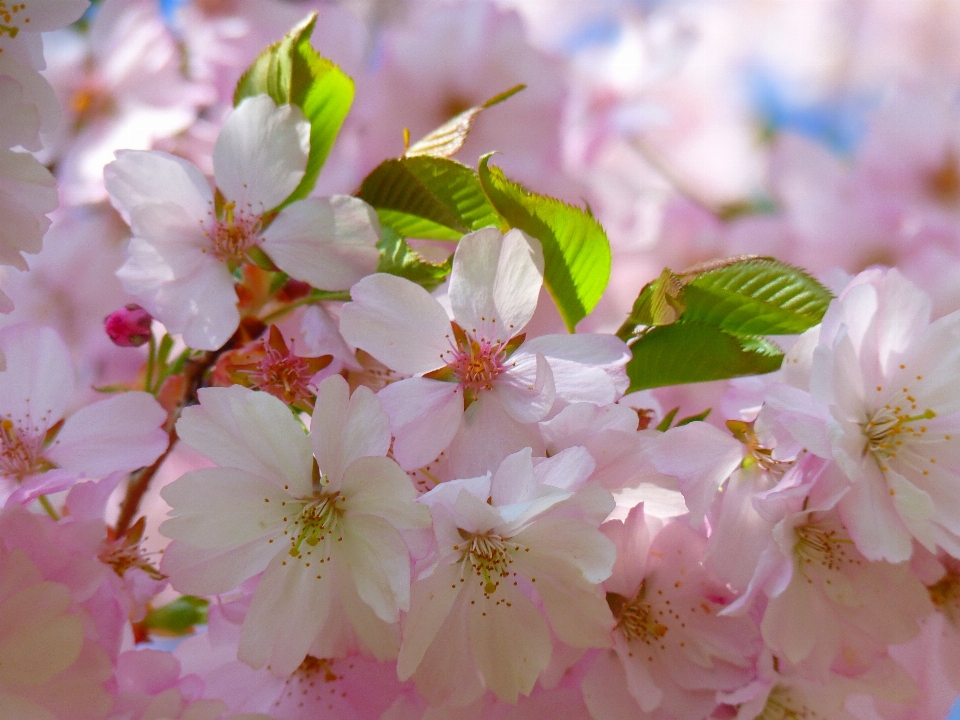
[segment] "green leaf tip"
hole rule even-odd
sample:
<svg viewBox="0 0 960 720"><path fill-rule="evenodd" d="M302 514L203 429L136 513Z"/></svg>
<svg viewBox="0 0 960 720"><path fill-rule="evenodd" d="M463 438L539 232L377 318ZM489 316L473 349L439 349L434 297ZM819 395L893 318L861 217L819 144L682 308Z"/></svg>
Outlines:
<svg viewBox="0 0 960 720"><path fill-rule="evenodd" d="M508 179L498 167L489 165L490 153L481 158L477 172L485 194L501 218L500 229L517 228L542 242L544 257L544 283L554 300L569 331L573 332L578 322L593 310L603 293L609 280L612 257L608 239L601 225L589 214L581 209L554 198L533 193L519 183Z"/></svg>
<svg viewBox="0 0 960 720"><path fill-rule="evenodd" d="M304 176L299 185L280 207L307 196L312 190L352 104L355 90L353 80L339 69L335 63L319 55L309 42L317 20L317 13L313 12L299 23L282 39L265 49L238 81L234 97L234 105L238 105L245 98L267 93L278 105L290 104L299 107L310 124L310 150Z"/></svg>

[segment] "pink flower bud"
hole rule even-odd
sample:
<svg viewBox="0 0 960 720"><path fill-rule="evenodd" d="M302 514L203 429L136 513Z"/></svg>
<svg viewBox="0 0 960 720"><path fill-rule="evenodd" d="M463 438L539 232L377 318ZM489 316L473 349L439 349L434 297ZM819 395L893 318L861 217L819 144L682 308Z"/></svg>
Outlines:
<svg viewBox="0 0 960 720"><path fill-rule="evenodd" d="M138 304L132 303L117 310L105 318L104 323L106 332L115 344L122 347L138 347L149 341L151 330L152 316Z"/></svg>

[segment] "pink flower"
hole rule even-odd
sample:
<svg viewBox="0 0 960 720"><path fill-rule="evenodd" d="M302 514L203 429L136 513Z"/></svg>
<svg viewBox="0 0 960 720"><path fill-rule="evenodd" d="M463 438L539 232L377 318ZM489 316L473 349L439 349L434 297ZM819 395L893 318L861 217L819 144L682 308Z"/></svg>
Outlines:
<svg viewBox="0 0 960 720"><path fill-rule="evenodd" d="M620 720L659 710L666 717L694 720L710 715L718 703L717 692L737 690L754 678L754 659L761 647L758 630L752 619L723 617L718 615L733 598L700 564L706 540L681 522L671 522L664 526L657 520L645 519L641 504L632 510L624 523L612 521L601 528L617 547L618 557L611 578L605 582L607 600L617 622L613 649L601 652L584 679L584 695L592 716L598 720Z"/></svg>
<svg viewBox="0 0 960 720"><path fill-rule="evenodd" d="M477 699L487 687L505 702L516 703L519 695L528 695L550 661L553 645L544 612L557 638L578 648L607 646L613 621L597 585L608 576L614 560L613 545L595 528L614 506L610 494L595 485L582 485L593 469L593 461L582 448L571 448L549 459L532 459L530 449L508 456L493 475L444 482L419 499L432 510L437 546L435 555L426 562L411 590L411 608L402 626L403 638L397 668L400 679L413 677L421 694L430 702L464 705ZM535 596L542 603L543 611L532 600Z"/></svg>
<svg viewBox="0 0 960 720"><path fill-rule="evenodd" d="M533 315L542 283L542 256L539 244L516 229L504 235L492 227L463 236L455 252L449 292L453 321L437 300L411 281L380 273L361 280L351 291L353 301L342 308L341 330L345 339L397 372L414 376L389 385L378 393L391 420L396 460L407 470L419 469L449 447L453 473L464 478L494 469L506 456L525 447L543 447L535 423L545 417L558 397L570 402L613 403L626 388L623 367L629 355L625 347L616 337L595 335L549 335L526 341L522 331Z"/></svg>
<svg viewBox="0 0 960 720"><path fill-rule="evenodd" d="M70 400L74 394L74 373L68 350L52 329L17 325L0 330L0 349L8 358L7 370L0 375L0 475L5 481L5 494L14 502L28 502L41 494L66 489L82 475L102 477L116 471L127 472L150 464L167 448L168 435L161 427L167 415L153 397L143 392L121 393L81 408L64 420Z"/></svg>

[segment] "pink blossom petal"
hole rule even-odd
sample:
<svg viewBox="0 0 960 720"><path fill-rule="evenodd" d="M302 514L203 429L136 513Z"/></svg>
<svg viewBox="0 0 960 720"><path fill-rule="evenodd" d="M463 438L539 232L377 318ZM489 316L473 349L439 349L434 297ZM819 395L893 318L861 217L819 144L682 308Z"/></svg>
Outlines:
<svg viewBox="0 0 960 720"><path fill-rule="evenodd" d="M361 280L351 288L352 301L344 306L341 313L341 333L348 343L366 351L393 370L405 374L418 374L438 369L446 365L445 355L451 348L451 329L449 320L441 305L423 288L403 278L377 273Z"/></svg>
<svg viewBox="0 0 960 720"><path fill-rule="evenodd" d="M167 413L150 394L143 392L127 392L81 408L67 419L54 444L44 455L62 468L99 478L115 471L127 472L152 464L168 446L169 438L162 426L166 419Z"/></svg>
<svg viewBox="0 0 960 720"><path fill-rule="evenodd" d="M262 478L281 488L288 484L287 492L296 497L306 497L312 493L311 475L313 462L309 440L285 404L273 396L238 386L226 388L203 388L199 392L200 405L186 408L177 424L177 431L184 442L221 466L240 469Z"/></svg>
<svg viewBox="0 0 960 720"><path fill-rule="evenodd" d="M545 357L541 354L530 355L517 352L511 359L511 367L496 379L493 389L505 411L516 421L522 423L531 423L540 421L547 415L554 403L556 395L552 370Z"/></svg>
<svg viewBox="0 0 960 720"><path fill-rule="evenodd" d="M639 713L638 703L628 691L624 666L613 651L606 651L598 655L585 676L583 683L584 700L594 720L636 720ZM649 695L650 701L657 696ZM654 706L659 705L659 698ZM660 692L654 687L655 692Z"/></svg>
<svg viewBox="0 0 960 720"><path fill-rule="evenodd" d="M345 470L355 459L367 456L385 456L390 446L391 438L388 418L381 408L381 402L368 387L361 386L351 395L346 381L339 374L322 380L317 390L317 400L312 419L310 437L316 459L322 473L328 476L334 484L339 484Z"/></svg>
<svg viewBox="0 0 960 720"><path fill-rule="evenodd" d="M598 405L607 405L619 399L626 390L629 383L624 368L631 355L625 344L613 335L577 334L573 335L547 335L531 339L523 344L517 352L541 353L546 357L553 373L557 396L568 402L588 402Z"/></svg>
<svg viewBox="0 0 960 720"><path fill-rule="evenodd" d="M259 215L276 207L291 194L303 178L310 147L310 126L299 107L288 105L278 107L268 95L245 98L229 115L222 128L213 150L213 164L217 187L228 201L236 202L239 210Z"/></svg>
<svg viewBox="0 0 960 720"><path fill-rule="evenodd" d="M494 471L507 456L528 447L532 449L535 455L544 455L543 442L536 424L521 424L508 415L496 394L486 392L465 411L458 431L449 446L450 468L455 477L477 477L489 471Z"/></svg>
<svg viewBox="0 0 960 720"><path fill-rule="evenodd" d="M719 488L742 461L745 447L733 437L704 422L694 422L667 431L649 451L652 462L660 472L677 478L693 523L701 523Z"/></svg>
<svg viewBox="0 0 960 720"><path fill-rule="evenodd" d="M379 223L375 211L360 199L349 196L334 196L329 198L309 198L295 202L282 210L273 222L262 234L262 247L278 267L294 278L326 290L347 290L362 278L375 272L379 261L379 251L376 246L380 233Z"/></svg>
<svg viewBox="0 0 960 720"><path fill-rule="evenodd" d="M851 484L850 490L840 499L837 508L843 523L859 551L870 560L885 560L896 564L909 559L913 551L910 535L899 516L882 473L873 457L866 457L863 462L863 474L857 482Z"/></svg>
<svg viewBox="0 0 960 720"><path fill-rule="evenodd" d="M377 396L389 418L394 440L393 453L398 463L406 470L413 470L429 463L447 448L461 424L461 419L464 413L462 394L457 384L423 378L409 378L389 385L381 390Z"/></svg>
<svg viewBox="0 0 960 720"><path fill-rule="evenodd" d="M497 229L491 227L467 234L460 240L454 258L449 295L455 318L460 326L477 339L492 342L503 342L520 333L532 317L536 307L543 278L543 259L539 243L518 230L512 230L502 236Z"/></svg>

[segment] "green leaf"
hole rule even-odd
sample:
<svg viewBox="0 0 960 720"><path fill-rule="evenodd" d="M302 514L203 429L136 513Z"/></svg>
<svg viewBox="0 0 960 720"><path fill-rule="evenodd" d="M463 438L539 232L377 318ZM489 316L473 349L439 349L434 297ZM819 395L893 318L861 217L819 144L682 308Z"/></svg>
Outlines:
<svg viewBox="0 0 960 720"><path fill-rule="evenodd" d="M659 278L645 286L635 301L630 315L617 332L617 336L627 342L634 334L639 326L652 326L672 324L677 321L687 308L683 298L683 288L682 279L665 267Z"/></svg>
<svg viewBox="0 0 960 720"><path fill-rule="evenodd" d="M177 636L189 634L195 625L207 623L209 600L193 596L185 595L162 607L149 610L143 622L144 626L158 633Z"/></svg>
<svg viewBox="0 0 960 720"><path fill-rule="evenodd" d="M405 157L426 156L447 158L451 157L462 148L466 140L474 120L485 109L500 103L524 89L525 85L521 84L495 96L480 105L472 107L457 115L409 147L404 153Z"/></svg>
<svg viewBox="0 0 960 720"><path fill-rule="evenodd" d="M421 156L385 160L363 180L358 197L377 209L382 225L393 228L400 236L445 240L457 240L464 234L499 222L499 218L488 202L475 172L458 162L444 158Z"/></svg>
<svg viewBox="0 0 960 720"><path fill-rule="evenodd" d="M531 193L520 184L507 179L499 168L488 165L490 154L480 159L479 176L483 189L495 209L511 227L520 229L542 242L545 266L544 283L552 296L568 329L573 332L577 323L593 310L610 280L611 252L607 237L602 227L589 213L556 199Z"/></svg>
<svg viewBox="0 0 960 720"><path fill-rule="evenodd" d="M831 293L825 287L802 271L771 258L756 257L742 259L695 271L692 278L687 280L683 290L683 300L686 306L682 322L692 321L715 326L735 335L773 335L801 333L820 322L832 298Z"/></svg>
<svg viewBox="0 0 960 720"><path fill-rule="evenodd" d="M239 80L234 96L234 106L246 98L262 94L268 94L278 105L289 104L299 107L311 125L309 154L305 174L299 185L280 207L307 196L312 190L352 104L354 93L354 82L331 61L321 57L309 43L318 15L313 13L288 33L283 39L264 50Z"/></svg>
<svg viewBox="0 0 960 720"><path fill-rule="evenodd" d="M381 253L377 271L397 275L417 283L429 291L441 284L450 272L452 268L453 254L442 264L436 264L425 260L409 246L407 242L391 229L384 227L381 240L377 243Z"/></svg>
<svg viewBox="0 0 960 720"><path fill-rule="evenodd" d="M762 338L743 338L730 335L715 326L685 321L652 328L643 334L630 346L633 356L626 366L631 383L629 392L656 387L716 380L772 372L780 367L784 355L776 346Z"/></svg>
<svg viewBox="0 0 960 720"><path fill-rule="evenodd" d="M712 408L708 408L701 412L684 418L677 422L676 427L680 427L692 423L692 422L703 421L709 416L712 411Z"/></svg>
<svg viewBox="0 0 960 720"><path fill-rule="evenodd" d="M655 430L662 432L666 432L670 427L679 410L679 406L674 408L663 417L660 423L656 426Z"/></svg>

